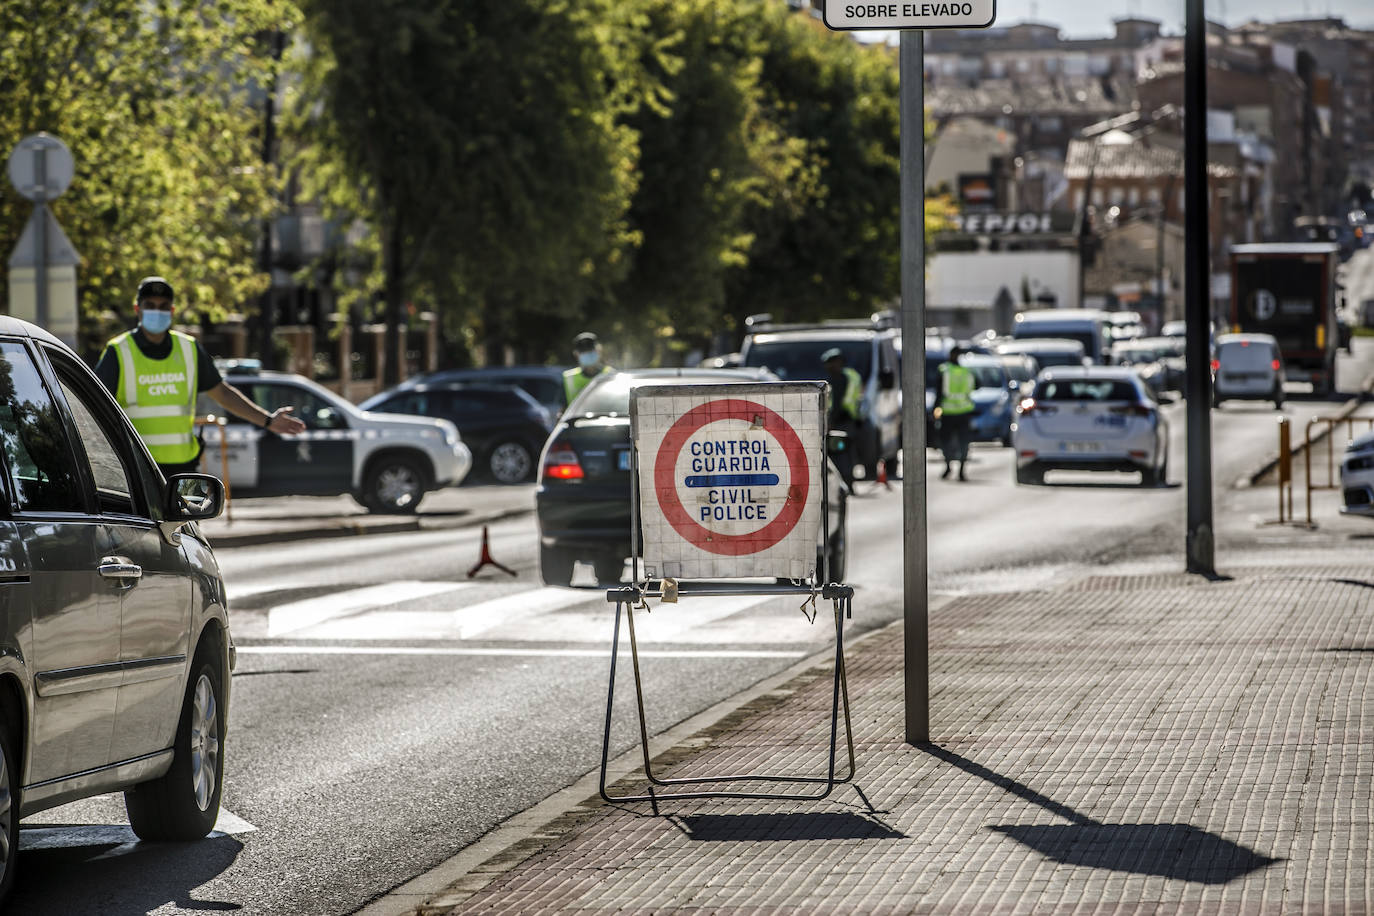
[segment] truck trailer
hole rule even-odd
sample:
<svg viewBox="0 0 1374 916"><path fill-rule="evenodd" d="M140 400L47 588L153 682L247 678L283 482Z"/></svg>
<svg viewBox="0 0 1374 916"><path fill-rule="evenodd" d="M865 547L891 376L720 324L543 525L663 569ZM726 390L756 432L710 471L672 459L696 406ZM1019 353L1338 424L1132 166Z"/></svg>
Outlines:
<svg viewBox="0 0 1374 916"><path fill-rule="evenodd" d="M1323 397L1335 389L1335 359L1339 341L1336 310L1336 271L1339 248L1335 243L1301 243L1236 244L1231 250L1232 295L1230 320L1234 333L1263 333L1273 335L1279 343L1286 380L1311 383L1314 393Z"/></svg>

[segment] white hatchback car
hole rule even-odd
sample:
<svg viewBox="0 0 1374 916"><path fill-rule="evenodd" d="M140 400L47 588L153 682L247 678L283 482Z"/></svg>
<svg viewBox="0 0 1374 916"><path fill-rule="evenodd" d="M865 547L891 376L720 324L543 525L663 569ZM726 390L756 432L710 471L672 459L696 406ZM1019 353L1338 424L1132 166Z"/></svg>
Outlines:
<svg viewBox="0 0 1374 916"><path fill-rule="evenodd" d="M1016 455L1015 478L1019 484L1043 483L1045 472L1052 469L1075 470L1140 471L1142 485L1161 485L1167 480L1168 426L1147 386L1133 369L1125 367L1056 367L1041 371L1030 396L1017 405L1011 438Z"/></svg>
<svg viewBox="0 0 1374 916"><path fill-rule="evenodd" d="M1247 333L1243 334L1223 334L1216 337L1211 365L1213 388L1213 407L1228 399L1272 400L1276 408L1281 409L1284 401L1283 383L1284 379L1282 355L1276 339L1269 334Z"/></svg>

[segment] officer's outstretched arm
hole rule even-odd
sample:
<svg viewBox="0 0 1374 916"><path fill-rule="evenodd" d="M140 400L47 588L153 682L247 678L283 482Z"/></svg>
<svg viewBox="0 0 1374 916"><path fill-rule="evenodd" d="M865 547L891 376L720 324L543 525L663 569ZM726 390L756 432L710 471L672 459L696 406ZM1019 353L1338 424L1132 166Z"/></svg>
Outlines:
<svg viewBox="0 0 1374 916"><path fill-rule="evenodd" d="M223 381L206 393L227 411L252 424L282 435L294 435L305 431L306 424L297 418L290 416L291 407L283 407L270 414L245 396L236 388Z"/></svg>

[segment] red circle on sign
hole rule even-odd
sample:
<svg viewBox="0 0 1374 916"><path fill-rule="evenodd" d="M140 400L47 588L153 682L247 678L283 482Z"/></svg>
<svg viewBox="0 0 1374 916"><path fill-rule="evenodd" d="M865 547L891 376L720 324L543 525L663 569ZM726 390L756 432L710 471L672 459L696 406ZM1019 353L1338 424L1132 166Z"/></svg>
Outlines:
<svg viewBox="0 0 1374 916"><path fill-rule="evenodd" d="M779 414L755 402L736 399L727 399L701 404L684 414L669 429L660 445L654 466L654 485L664 517L681 536L696 547L715 554L731 556L754 553L776 545L791 532L801 517L809 491L809 466L805 449L795 431ZM730 419L744 420L752 423L761 416L764 428L779 442L790 467L788 494L783 511L761 529L744 535L729 535L712 532L691 517L678 495L675 477L677 458L689 437L711 422Z"/></svg>

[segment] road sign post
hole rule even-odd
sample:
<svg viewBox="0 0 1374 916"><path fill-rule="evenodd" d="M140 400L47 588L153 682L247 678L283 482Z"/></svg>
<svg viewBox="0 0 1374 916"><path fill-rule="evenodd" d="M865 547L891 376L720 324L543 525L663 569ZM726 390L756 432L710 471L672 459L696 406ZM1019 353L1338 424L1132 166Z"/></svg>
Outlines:
<svg viewBox="0 0 1374 916"><path fill-rule="evenodd" d="M658 801L668 798L753 798L817 800L853 778L855 768L843 653L843 622L851 613L853 588L828 582L830 478L826 454L826 382L641 386L633 391L630 410L631 531L633 586L608 590L606 599L616 605L599 791L607 801ZM833 603L836 644L827 772L823 775L752 773L663 778L655 774L651 762L633 610L652 598L670 604L685 599L772 596L799 596L813 623L818 598ZM625 620L631 649L644 777L649 781L648 794L612 796L606 787L622 616ZM836 775L841 710L849 762L846 775ZM744 581L758 576L782 580L775 586ZM770 787L789 784L813 789L778 790ZM771 788L750 790L749 782Z"/></svg>
<svg viewBox="0 0 1374 916"><path fill-rule="evenodd" d="M74 163L71 153L61 140L44 132L22 139L8 158L7 169L11 183L20 194L36 205L9 260L9 313L44 327L70 346L76 347L78 330L76 272L80 258L47 206L68 188L74 175Z"/></svg>
<svg viewBox="0 0 1374 916"><path fill-rule="evenodd" d="M902 471L903 488L905 741L916 746L930 741L928 615L929 611L925 455L925 372L924 115L923 31L929 29L967 29L991 27L996 17L995 0L971 0L967 2L837 2L826 0L824 23L833 30L901 30L900 48L901 302L903 354Z"/></svg>

